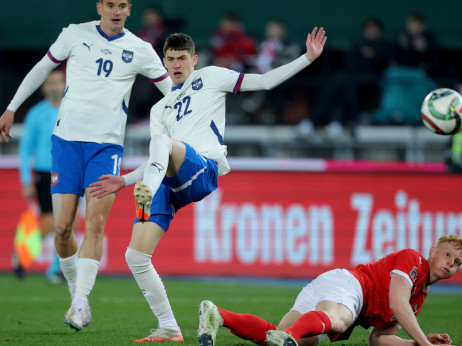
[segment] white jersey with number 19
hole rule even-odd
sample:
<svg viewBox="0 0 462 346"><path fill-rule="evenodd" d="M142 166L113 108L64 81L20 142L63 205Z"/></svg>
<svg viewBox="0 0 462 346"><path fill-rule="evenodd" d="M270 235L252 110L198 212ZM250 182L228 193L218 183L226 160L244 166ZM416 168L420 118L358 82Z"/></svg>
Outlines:
<svg viewBox="0 0 462 346"><path fill-rule="evenodd" d="M171 92L160 101L154 105L151 111L150 128L151 136L156 133L162 133L174 139L188 143L200 154L217 162L220 176L227 173L231 170L226 159L227 149L223 142L225 126L225 104L227 92L238 93L243 79L244 74L220 67L210 66L193 72L182 85L173 87Z"/></svg>
<svg viewBox="0 0 462 346"><path fill-rule="evenodd" d="M122 33L115 36L109 37L102 31L99 25L99 20L87 23L72 25L64 29L48 52L48 57L56 63L67 60L66 73L66 91L59 111L57 123L54 130L54 134L66 140L102 143L110 143L123 145L130 93L134 81L137 74L143 75L157 82L168 78L168 74L162 64L160 59L151 46L125 29Z"/></svg>

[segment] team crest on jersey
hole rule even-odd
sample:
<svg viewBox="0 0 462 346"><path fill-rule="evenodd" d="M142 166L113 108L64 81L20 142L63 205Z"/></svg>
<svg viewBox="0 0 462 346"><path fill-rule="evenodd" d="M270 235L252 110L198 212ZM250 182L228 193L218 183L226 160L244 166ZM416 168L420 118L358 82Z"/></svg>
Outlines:
<svg viewBox="0 0 462 346"><path fill-rule="evenodd" d="M198 79L192 82L192 89L195 90L200 90L203 86L203 84L201 78Z"/></svg>
<svg viewBox="0 0 462 346"><path fill-rule="evenodd" d="M409 274L409 276L413 282L415 282L417 278L417 267L413 267L412 271Z"/></svg>
<svg viewBox="0 0 462 346"><path fill-rule="evenodd" d="M122 55L122 59L125 63L129 63L132 62L134 54L133 52L125 50L124 49Z"/></svg>
<svg viewBox="0 0 462 346"><path fill-rule="evenodd" d="M51 178L51 182L52 186L54 186L58 184L59 178L59 173L53 173Z"/></svg>

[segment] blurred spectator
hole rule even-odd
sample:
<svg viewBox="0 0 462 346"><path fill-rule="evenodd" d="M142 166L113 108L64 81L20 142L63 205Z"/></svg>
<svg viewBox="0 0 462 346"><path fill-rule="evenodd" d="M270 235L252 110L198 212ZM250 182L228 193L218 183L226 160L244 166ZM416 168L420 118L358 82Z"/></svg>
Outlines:
<svg viewBox="0 0 462 346"><path fill-rule="evenodd" d="M256 53L256 46L255 41L251 37L247 35L237 13L229 11L231 12L226 12L220 20L218 29L215 31L210 40L211 50L212 55L211 60L211 64L213 65L227 68L241 72L246 72L253 64Z"/></svg>
<svg viewBox="0 0 462 346"><path fill-rule="evenodd" d="M383 94L380 105L373 118L375 123L382 124L396 124L421 125L420 110L422 101L431 90L436 88L436 85L428 75L434 71L438 64L438 46L435 38L427 29L424 18L419 13L412 13L406 19L405 30L400 31L397 36L393 53L393 60L394 64L384 71L381 85Z"/></svg>
<svg viewBox="0 0 462 346"><path fill-rule="evenodd" d="M301 54L301 50L299 46L288 39L285 25L279 21L271 21L267 23L265 30L265 40L260 44L259 51L256 62L256 66L258 70L258 73L265 73L270 70L293 61L296 58Z"/></svg>
<svg viewBox="0 0 462 346"><path fill-rule="evenodd" d="M370 17L363 22L362 29L362 37L358 40L353 42L351 52L347 58L347 66L350 73L350 77L349 82L351 87L346 89L351 92L349 105L350 107L350 118L364 122L370 122L369 113L378 107L381 96L379 82L383 72L389 66L392 56L391 52L392 48L391 42L385 38L383 22L376 18ZM363 113L361 119L356 118Z"/></svg>
<svg viewBox="0 0 462 346"><path fill-rule="evenodd" d="M305 120L300 127L306 131L312 130L315 126L328 125L327 130L332 135L338 135L345 126L351 126L356 124L369 122L370 113L378 107L381 95L379 84L381 75L390 63L392 45L384 36L384 26L378 18L369 17L363 21L361 29L362 34L360 38L352 42L350 50L345 53L344 60L344 68L334 73L324 85L317 103L311 115L310 120Z"/></svg>
<svg viewBox="0 0 462 346"><path fill-rule="evenodd" d="M288 39L285 24L275 20L267 23L265 30L265 40L260 44L255 67L256 73L264 73L292 61L302 54L299 46ZM285 83L276 91L273 90L257 92L252 95L252 99L255 103L256 111L253 121L256 123L272 124L285 122L283 118L284 110L290 101L291 90L290 83Z"/></svg>
<svg viewBox="0 0 462 346"><path fill-rule="evenodd" d="M418 13L411 13L406 19L405 30L400 31L397 36L394 52L394 59L396 64L402 66L410 66L419 68L430 75L434 74L438 65L438 54L439 50L437 42L434 36L427 28L424 17Z"/></svg>
<svg viewBox="0 0 462 346"><path fill-rule="evenodd" d="M148 7L143 11L142 18L142 28L138 31L137 36L145 41L150 43L159 56L163 55L162 49L163 43L165 40L167 31L167 27L164 22L163 17L159 9L155 7Z"/></svg>

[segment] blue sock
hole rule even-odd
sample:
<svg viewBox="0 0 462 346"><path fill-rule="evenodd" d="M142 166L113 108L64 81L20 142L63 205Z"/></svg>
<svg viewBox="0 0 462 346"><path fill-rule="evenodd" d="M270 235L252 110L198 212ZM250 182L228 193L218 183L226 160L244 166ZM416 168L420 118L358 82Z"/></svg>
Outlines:
<svg viewBox="0 0 462 346"><path fill-rule="evenodd" d="M60 270L60 266L59 259L58 255L56 254L53 261L51 261L46 273L46 276L49 277L53 276L58 274Z"/></svg>

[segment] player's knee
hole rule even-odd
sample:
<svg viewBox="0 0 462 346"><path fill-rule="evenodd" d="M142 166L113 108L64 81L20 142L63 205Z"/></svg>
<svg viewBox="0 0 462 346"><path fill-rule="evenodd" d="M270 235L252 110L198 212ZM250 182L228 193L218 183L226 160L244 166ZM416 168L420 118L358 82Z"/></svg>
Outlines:
<svg viewBox="0 0 462 346"><path fill-rule="evenodd" d="M137 261L136 251L133 250L129 248L128 247L125 253L125 258L126 262L129 267L136 265Z"/></svg>
<svg viewBox="0 0 462 346"><path fill-rule="evenodd" d="M94 215L88 217L87 216L85 229L88 236L100 238L103 236L105 223L105 219L103 215Z"/></svg>
<svg viewBox="0 0 462 346"><path fill-rule="evenodd" d="M343 318L334 314L330 314L326 313L331 323L331 327L330 331L336 333L341 333L345 332L348 328L349 326L349 322L348 322Z"/></svg>
<svg viewBox="0 0 462 346"><path fill-rule="evenodd" d="M125 259L127 264L133 273L140 273L145 272L151 269L152 265L151 258L152 257L148 255L128 248L127 249L125 253Z"/></svg>
<svg viewBox="0 0 462 346"><path fill-rule="evenodd" d="M59 221L55 226L55 237L59 242L62 241L66 241L71 236L72 232L72 223L70 223Z"/></svg>

